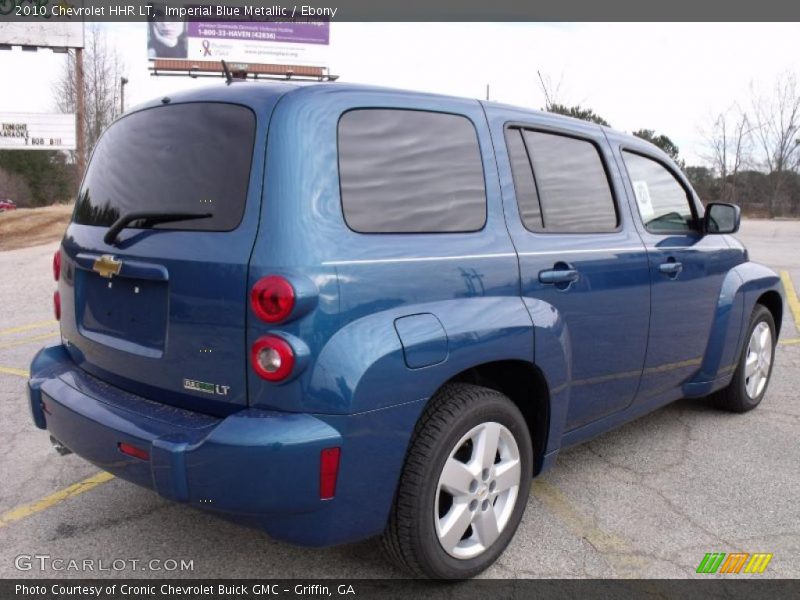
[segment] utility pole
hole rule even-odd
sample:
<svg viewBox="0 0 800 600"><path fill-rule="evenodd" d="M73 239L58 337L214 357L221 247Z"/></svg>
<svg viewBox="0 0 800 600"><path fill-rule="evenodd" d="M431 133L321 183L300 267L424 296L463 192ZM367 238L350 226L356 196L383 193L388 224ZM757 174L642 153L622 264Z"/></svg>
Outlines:
<svg viewBox="0 0 800 600"><path fill-rule="evenodd" d="M124 114L125 108L125 86L128 82L128 79L125 77L121 77L120 82L120 114Z"/></svg>
<svg viewBox="0 0 800 600"><path fill-rule="evenodd" d="M84 77L83 48L79 47L75 49L75 74L76 96L76 139L77 161L77 181L80 182L83 176L86 165L85 115L85 92Z"/></svg>
<svg viewBox="0 0 800 600"><path fill-rule="evenodd" d="M490 85L488 82L486 85L486 100L489 101L490 97Z"/></svg>

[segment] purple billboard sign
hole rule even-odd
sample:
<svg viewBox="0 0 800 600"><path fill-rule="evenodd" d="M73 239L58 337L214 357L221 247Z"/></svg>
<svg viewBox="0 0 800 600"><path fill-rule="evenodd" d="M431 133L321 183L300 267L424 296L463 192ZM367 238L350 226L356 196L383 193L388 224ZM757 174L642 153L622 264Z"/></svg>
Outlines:
<svg viewBox="0 0 800 600"><path fill-rule="evenodd" d="M193 38L224 40L238 40L252 42L266 42L329 45L330 23L325 21L315 22L270 22L266 21L248 22L207 22L189 21L188 26L188 37Z"/></svg>
<svg viewBox="0 0 800 600"><path fill-rule="evenodd" d="M256 64L293 65L327 67L330 38L330 21L324 21L205 21L192 20L188 21L154 21L149 23L148 44L148 56L152 59L176 59L189 61L202 60L223 60Z"/></svg>

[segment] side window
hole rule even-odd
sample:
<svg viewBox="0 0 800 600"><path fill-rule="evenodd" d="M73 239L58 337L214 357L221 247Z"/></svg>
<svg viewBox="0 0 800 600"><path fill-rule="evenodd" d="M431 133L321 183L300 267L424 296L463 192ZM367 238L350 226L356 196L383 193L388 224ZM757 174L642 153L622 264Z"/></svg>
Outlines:
<svg viewBox="0 0 800 600"><path fill-rule="evenodd" d="M629 151L623 151L624 159L635 195L639 212L646 229L654 233L668 233L694 231L696 227L689 196L684 188L670 171L657 161Z"/></svg>
<svg viewBox="0 0 800 600"><path fill-rule="evenodd" d="M347 112L341 117L338 127L339 164L342 205L346 222L351 229L365 233L411 233L468 232L480 230L486 222L486 199L483 166L476 130L470 120L459 115L411 110L381 109L360 109Z"/></svg>
<svg viewBox="0 0 800 600"><path fill-rule="evenodd" d="M508 129L507 141L520 213L525 227L532 231L571 233L593 233L614 231L618 224L617 213L607 174L597 147L589 141L562 135L522 129Z"/></svg>

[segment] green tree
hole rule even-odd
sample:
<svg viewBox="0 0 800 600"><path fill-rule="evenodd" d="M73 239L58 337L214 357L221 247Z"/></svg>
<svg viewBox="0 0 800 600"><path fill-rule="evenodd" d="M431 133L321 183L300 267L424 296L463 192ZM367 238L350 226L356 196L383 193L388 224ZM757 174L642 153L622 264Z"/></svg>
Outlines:
<svg viewBox="0 0 800 600"><path fill-rule="evenodd" d="M670 138L663 134L656 134L655 130L641 129L633 132L633 135L654 144L667 154L674 160L680 164L681 162L679 158L679 148Z"/></svg>
<svg viewBox="0 0 800 600"><path fill-rule="evenodd" d="M711 168L704 166L687 166L683 168L686 175L695 191L702 200L707 202L719 200L721 194L720 190L722 179L715 176L714 172Z"/></svg>
<svg viewBox="0 0 800 600"><path fill-rule="evenodd" d="M687 166L685 169L685 173L693 186L702 186L708 188L714 185L717 180L711 168L704 166Z"/></svg>
<svg viewBox="0 0 800 600"><path fill-rule="evenodd" d="M555 113L579 119L596 123L605 126L610 127L609 123L591 109L582 107L580 105L576 105L569 107L563 104L555 103L547 105L546 109L548 112Z"/></svg>
<svg viewBox="0 0 800 600"><path fill-rule="evenodd" d="M30 193L30 206L42 206L70 200L71 188L74 166L67 164L65 153L58 151L32 150L1 150L0 155L0 167L8 173L18 176L26 183Z"/></svg>

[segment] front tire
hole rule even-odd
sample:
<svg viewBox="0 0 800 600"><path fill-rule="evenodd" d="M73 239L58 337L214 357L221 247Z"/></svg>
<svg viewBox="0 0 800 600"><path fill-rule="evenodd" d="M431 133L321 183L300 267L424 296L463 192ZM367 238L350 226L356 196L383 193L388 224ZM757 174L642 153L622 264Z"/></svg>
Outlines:
<svg viewBox="0 0 800 600"><path fill-rule="evenodd" d="M526 421L517 407L504 394L479 386L459 383L446 385L434 397L415 428L387 528L382 539L384 547L392 560L402 568L422 577L460 579L472 577L490 566L503 552L516 531L527 503L532 475L532 445Z"/></svg>
<svg viewBox="0 0 800 600"><path fill-rule="evenodd" d="M743 413L758 407L766 392L774 363L775 349L777 338L774 320L769 310L761 304L757 304L752 314L744 347L731 383L714 395L715 404L722 409L734 412Z"/></svg>

